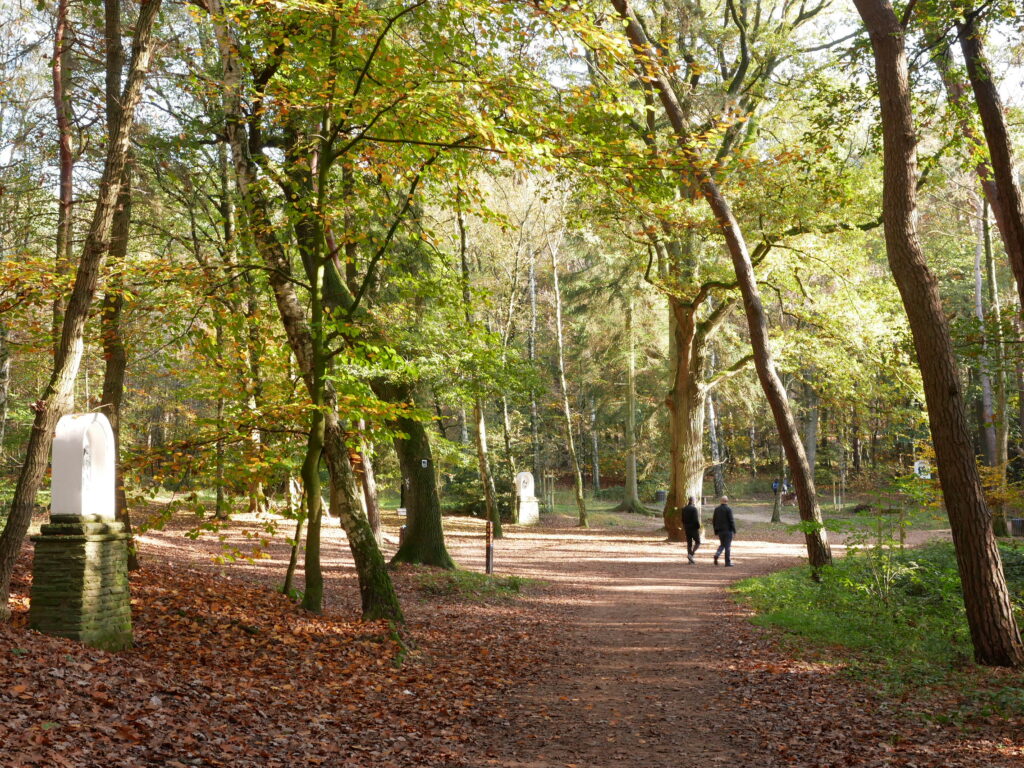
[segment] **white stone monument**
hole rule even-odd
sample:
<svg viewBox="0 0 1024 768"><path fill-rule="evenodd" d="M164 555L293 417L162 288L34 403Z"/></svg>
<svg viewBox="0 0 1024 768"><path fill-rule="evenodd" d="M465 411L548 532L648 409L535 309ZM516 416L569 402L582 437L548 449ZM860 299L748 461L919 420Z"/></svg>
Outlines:
<svg viewBox="0 0 1024 768"><path fill-rule="evenodd" d="M109 521L115 517L115 445L113 432L106 416L98 413L65 415L57 424L53 446L52 469L52 497L51 516L88 516Z"/></svg>
<svg viewBox="0 0 1024 768"><path fill-rule="evenodd" d="M115 651L130 647L133 643L129 585L127 570L129 536L123 523L115 520L116 453L115 440L109 421L103 414L75 414L62 417L55 430L52 463L52 493L50 523L42 526L39 535L31 537L35 547L30 605L30 627L44 633L77 640L89 646Z"/></svg>
<svg viewBox="0 0 1024 768"><path fill-rule="evenodd" d="M533 474L527 470L517 474L515 478L516 501L518 512L518 522L522 525L536 525L539 520L539 502L535 495L535 486Z"/></svg>

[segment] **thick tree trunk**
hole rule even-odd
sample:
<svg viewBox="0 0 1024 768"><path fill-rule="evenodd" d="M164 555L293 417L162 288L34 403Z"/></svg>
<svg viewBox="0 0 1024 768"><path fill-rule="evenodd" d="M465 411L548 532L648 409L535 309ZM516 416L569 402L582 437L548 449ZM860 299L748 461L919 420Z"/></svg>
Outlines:
<svg viewBox="0 0 1024 768"><path fill-rule="evenodd" d="M444 539L434 466L428 437L425 429L419 421L403 417L396 420L393 426L402 436L396 435L393 439L401 470L403 480L405 504L407 511L407 530L402 544L390 563L409 563L430 565L453 570L455 565L447 551ZM384 398L398 403L399 399Z"/></svg>
<svg viewBox="0 0 1024 768"><path fill-rule="evenodd" d="M562 324L562 312L558 265L558 246L548 245L551 259L553 278L553 291L555 303L555 324L557 348L557 370L566 434L567 445L574 477L574 490L578 513L578 526L588 528L588 521L584 495L582 476L574 435L572 415L565 372Z"/></svg>
<svg viewBox="0 0 1024 768"><path fill-rule="evenodd" d="M638 63L645 68L683 151L694 159L693 167L694 179L715 217L729 252L742 296L758 377L771 409L791 470L797 494L801 519L806 523L805 537L810 564L816 569L831 562L831 555L824 529L813 481L784 388L775 367L768 336L766 317L761 303L751 260L740 228L727 201L708 171L704 167L697 151L692 147L685 115L667 78L657 65L658 57L636 17L628 0L611 0L626 25L626 33L633 47Z"/></svg>
<svg viewBox="0 0 1024 768"><path fill-rule="evenodd" d="M935 280L926 263L917 234L915 131L912 118L906 55L904 45L905 33L888 0L853 0L871 37L880 95L884 153L883 215L889 263L908 315L923 380L939 474L957 556L969 626L978 662L990 665L1018 666L1024 663L1024 647L1014 616L997 546L972 451L961 384L948 327Z"/></svg>
<svg viewBox="0 0 1024 768"><path fill-rule="evenodd" d="M141 6L133 41L132 61L128 72L127 83L121 98L122 116L108 137L108 148L96 204L77 270L73 290L64 313L61 336L50 381L35 407L36 414L11 505L11 510L0 541L0 617L9 617L10 580L21 545L30 523L35 501L46 471L56 423L69 407L84 347L84 328L94 297L103 260L108 250L114 214L119 199L130 148L130 134L134 123L135 109L141 97L143 83L153 50L152 28L162 0L150 0Z"/></svg>
<svg viewBox="0 0 1024 768"><path fill-rule="evenodd" d="M698 500L702 497L705 464L703 446L707 391L705 381L708 362L706 336L699 330L696 316L698 307L670 295L669 304L673 317L671 328L673 336L673 386L668 398L672 447L673 483L670 495L674 500L670 510L666 505L665 525L669 541L686 541L680 510L691 496Z"/></svg>

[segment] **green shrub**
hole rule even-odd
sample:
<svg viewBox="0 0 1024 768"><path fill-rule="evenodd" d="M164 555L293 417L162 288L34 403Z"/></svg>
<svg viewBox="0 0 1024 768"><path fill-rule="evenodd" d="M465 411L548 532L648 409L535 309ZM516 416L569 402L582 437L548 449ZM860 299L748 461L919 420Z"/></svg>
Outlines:
<svg viewBox="0 0 1024 768"><path fill-rule="evenodd" d="M758 612L756 623L780 627L796 635L833 648L852 671L868 672L881 685L898 690L951 680L973 655L952 543L942 542L905 552L888 546L875 546L856 551L822 570L820 582L813 581L806 566L740 582L736 589ZM1007 578L1021 621L1024 608L1024 550L1007 544L1002 549ZM1021 691L1013 688L991 698L988 707L1008 707L1018 700Z"/></svg>

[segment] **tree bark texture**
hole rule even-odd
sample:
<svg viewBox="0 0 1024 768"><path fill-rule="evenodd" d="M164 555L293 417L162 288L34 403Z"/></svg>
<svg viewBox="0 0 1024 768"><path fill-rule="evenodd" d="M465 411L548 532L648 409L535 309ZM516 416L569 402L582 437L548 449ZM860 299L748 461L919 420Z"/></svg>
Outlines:
<svg viewBox="0 0 1024 768"><path fill-rule="evenodd" d="M400 464L407 515L407 530L402 544L390 562L422 564L451 569L456 568L445 545L435 471L428 435L422 423L412 418L398 417L392 425L396 432L393 442ZM411 394L407 388L390 384L375 386L381 398L395 403L407 402Z"/></svg>
<svg viewBox="0 0 1024 768"><path fill-rule="evenodd" d="M130 134L154 46L152 30L162 0L150 0L141 6L133 40L132 57L125 88L121 97L122 115L108 135L107 152L95 207L76 273L74 286L64 313L60 339L50 380L35 407L36 414L12 501L8 520L0 539L0 618L9 617L9 596L12 571L30 522L37 494L43 482L57 421L70 407L73 389L84 349L84 328L95 294L102 263L108 251L114 215L120 195L130 148Z"/></svg>
<svg viewBox="0 0 1024 768"><path fill-rule="evenodd" d="M999 554L973 454L962 389L948 326L933 273L927 267L917 234L915 132L911 111L904 31L888 0L853 0L871 37L880 95L884 153L883 216L889 264L907 312L923 380L939 475L956 549L967 616L977 662L990 665L1018 666L1024 663L1024 648L1013 614Z"/></svg>

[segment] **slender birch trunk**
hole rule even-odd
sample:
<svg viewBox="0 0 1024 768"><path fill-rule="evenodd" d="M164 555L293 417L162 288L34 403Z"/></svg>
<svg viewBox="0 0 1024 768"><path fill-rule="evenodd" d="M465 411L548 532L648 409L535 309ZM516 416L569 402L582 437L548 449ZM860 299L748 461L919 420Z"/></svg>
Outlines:
<svg viewBox="0 0 1024 768"><path fill-rule="evenodd" d="M582 474L575 443L571 409L565 372L563 338L562 307L559 280L558 257L559 246L549 243L548 247L551 259L553 278L553 289L555 305L555 321L557 356L557 370L566 432L567 446L574 475L574 490L578 513L578 526L588 528L588 520L583 488Z"/></svg>

